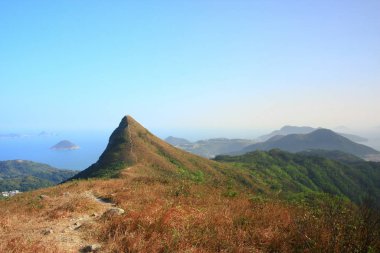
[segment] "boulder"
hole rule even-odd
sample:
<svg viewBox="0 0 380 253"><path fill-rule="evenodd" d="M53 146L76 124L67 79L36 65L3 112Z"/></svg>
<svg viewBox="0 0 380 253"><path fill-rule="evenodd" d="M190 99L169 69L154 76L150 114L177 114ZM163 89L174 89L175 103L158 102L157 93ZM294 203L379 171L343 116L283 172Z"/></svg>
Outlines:
<svg viewBox="0 0 380 253"><path fill-rule="evenodd" d="M103 213L102 218L106 218L106 219L116 216L121 215L126 212L123 209L114 207L107 210L107 211Z"/></svg>
<svg viewBox="0 0 380 253"><path fill-rule="evenodd" d="M87 252L97 252L101 249L101 245L99 244L91 244L93 245L88 245L82 248L82 249L79 251L84 253Z"/></svg>

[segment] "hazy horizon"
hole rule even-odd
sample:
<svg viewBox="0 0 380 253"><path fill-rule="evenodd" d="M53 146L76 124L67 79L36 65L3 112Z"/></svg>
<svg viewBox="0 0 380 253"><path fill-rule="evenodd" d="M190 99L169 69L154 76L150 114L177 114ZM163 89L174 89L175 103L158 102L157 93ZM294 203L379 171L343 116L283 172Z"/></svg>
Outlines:
<svg viewBox="0 0 380 253"><path fill-rule="evenodd" d="M230 138L255 139L280 129L285 126L303 127L324 128L330 129L338 133L353 134L368 138L375 137L380 137L380 127L377 126L364 128L350 128L343 126L330 127L307 125L288 125L290 124L283 125L273 128L234 128L227 128L219 127L213 128L170 128L154 127L147 125L135 118L139 122L150 131L162 139L164 139L170 136L187 139L193 141L216 138ZM17 138L22 138L35 137L44 132L46 134L41 138L52 137L60 137L62 140L69 136L76 136L81 134L106 137L106 140L120 122L118 121L112 127L105 129L49 129L45 128L37 129L15 129L11 130L7 129L0 129L0 137L7 138L6 135L13 134L17 134L22 136Z"/></svg>
<svg viewBox="0 0 380 253"><path fill-rule="evenodd" d="M0 132L39 131L112 131L125 113L131 115L147 128L163 137L170 135L194 139L220 137L254 137L288 125L334 128L344 125L356 133L361 129L373 129L380 126L380 15L380 1L170 1L150 2L88 1L2 1L0 5L0 116Z"/></svg>

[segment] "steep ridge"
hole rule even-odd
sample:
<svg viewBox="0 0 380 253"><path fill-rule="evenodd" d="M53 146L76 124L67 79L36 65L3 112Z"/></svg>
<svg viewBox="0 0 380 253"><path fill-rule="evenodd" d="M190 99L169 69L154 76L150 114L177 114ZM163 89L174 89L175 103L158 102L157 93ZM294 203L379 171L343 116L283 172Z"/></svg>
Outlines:
<svg viewBox="0 0 380 253"><path fill-rule="evenodd" d="M155 136L142 126L130 116L124 116L119 125L110 136L108 145L98 161L85 170L76 175L71 179L76 179L98 177L121 177L128 171L132 169L135 174L147 176L159 176L163 177L167 180L178 177L198 178L198 180L202 180L208 175L214 178L219 178L223 177L223 165L218 163L186 152L176 148Z"/></svg>

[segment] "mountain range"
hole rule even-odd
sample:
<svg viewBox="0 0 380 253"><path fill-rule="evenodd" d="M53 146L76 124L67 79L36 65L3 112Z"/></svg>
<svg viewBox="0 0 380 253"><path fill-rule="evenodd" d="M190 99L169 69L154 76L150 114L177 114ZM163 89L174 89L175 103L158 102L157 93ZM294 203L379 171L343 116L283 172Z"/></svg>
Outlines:
<svg viewBox="0 0 380 253"><path fill-rule="evenodd" d="M336 150L355 155L360 157L365 158L371 155L378 155L379 151L364 145L356 143L328 129L319 129L307 134L290 134L285 136L277 135L264 142L257 143L244 148L240 151L233 153L234 154L242 154L258 150L264 150L279 149L291 152L299 152L313 149L330 150Z"/></svg>
<svg viewBox="0 0 380 253"><path fill-rule="evenodd" d="M212 158L216 156L216 155L238 151L251 144L255 143L255 140L243 139L237 139L217 138L204 140L200 140L195 142L191 142L185 139L169 136L171 137L166 138L165 141L176 147L191 153L199 155L206 158Z"/></svg>
<svg viewBox="0 0 380 253"><path fill-rule="evenodd" d="M211 182L221 185L229 182L239 188L245 188L270 194L275 190L281 190L285 196L305 191L324 192L332 194L345 196L354 201L359 201L366 193L364 182L371 183L374 192L380 197L378 179L380 168L377 163L368 163L354 155L363 155L377 151L360 144L354 143L330 130L324 129L318 129L309 134L299 135L276 136L264 143L260 143L248 146L242 156L217 156L214 161L203 158L178 149L155 136L142 126L130 116L126 116L121 121L119 125L110 136L108 145L98 161L87 169L75 175L72 179L129 177L129 175L159 178L168 182L174 182L178 180L188 180L200 183ZM272 150L276 143L283 150L290 146L290 152L304 152L297 154L291 154L282 150L275 151L252 153L248 148ZM288 169L291 177L287 179L283 178L284 174ZM324 175L317 178L318 183L314 182L316 175ZM273 176L277 177L274 188ZM340 182L338 187L336 182Z"/></svg>
<svg viewBox="0 0 380 253"><path fill-rule="evenodd" d="M292 134L307 134L322 128L316 128L305 126L300 126L302 127L296 126L292 126L286 125L288 126L283 126L280 130L276 130L268 134L258 137L257 140L258 142L262 142L266 141L271 138L278 135L283 135L281 136ZM364 142L368 141L366 138L352 134L342 133L339 132L338 134L354 142Z"/></svg>
<svg viewBox="0 0 380 253"><path fill-rule="evenodd" d="M295 134L308 134L323 128L321 128L290 126L283 126L280 130L276 130L266 135L264 135L253 140L247 139L235 139L219 138L203 140L192 142L186 139L170 136L165 139L165 141L176 147L191 153L207 158L213 158L218 155L225 154L242 154L250 151L257 150L253 147L261 147L259 149L268 150L272 148L282 148L285 150L292 152L293 147L290 147L291 143L285 147L281 146L278 146L273 142L282 138L285 136ZM331 150L335 148L342 151L347 151L347 149L341 149L341 146L333 144L334 140L329 140L325 137L324 141L328 141L323 145L310 143L308 148L315 149L322 149L327 148L327 150ZM336 133L352 142L364 142L368 141L367 139L356 135L341 133ZM366 150L364 155L369 160L379 161L379 158L377 152ZM352 154L363 157L363 153L354 151ZM274 145L267 144L269 148L265 148L265 145L259 143L270 143ZM356 145L351 143L344 144L349 146ZM302 148L296 151L305 150ZM294 143L294 145L299 145L299 143Z"/></svg>
<svg viewBox="0 0 380 253"><path fill-rule="evenodd" d="M95 252L100 250L104 252L302 252L367 252L380 250L380 214L376 213L380 197L380 163L369 162L338 151L310 151L299 154L278 150L252 152L237 156L219 156L211 160L181 150L156 137L130 116L125 116L110 136L108 145L96 163L58 186L16 195L6 200L0 200L0 252Z"/></svg>

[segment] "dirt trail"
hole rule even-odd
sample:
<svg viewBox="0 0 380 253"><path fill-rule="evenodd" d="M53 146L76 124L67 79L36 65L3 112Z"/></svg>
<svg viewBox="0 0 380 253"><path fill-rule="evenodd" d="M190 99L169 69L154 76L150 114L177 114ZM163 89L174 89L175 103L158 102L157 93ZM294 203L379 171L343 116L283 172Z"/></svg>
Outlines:
<svg viewBox="0 0 380 253"><path fill-rule="evenodd" d="M94 239L94 230L96 230L96 224L102 215L109 210L117 207L107 199L103 199L95 196L90 192L85 192L84 195L96 203L98 207L98 211L95 213L80 215L76 217L60 219L59 222L48 224L44 224L46 228L42 232L44 237L56 245L61 249L66 250L66 252L102 252L101 248L98 251L87 251L83 249L88 246L95 245L101 246L101 244Z"/></svg>

